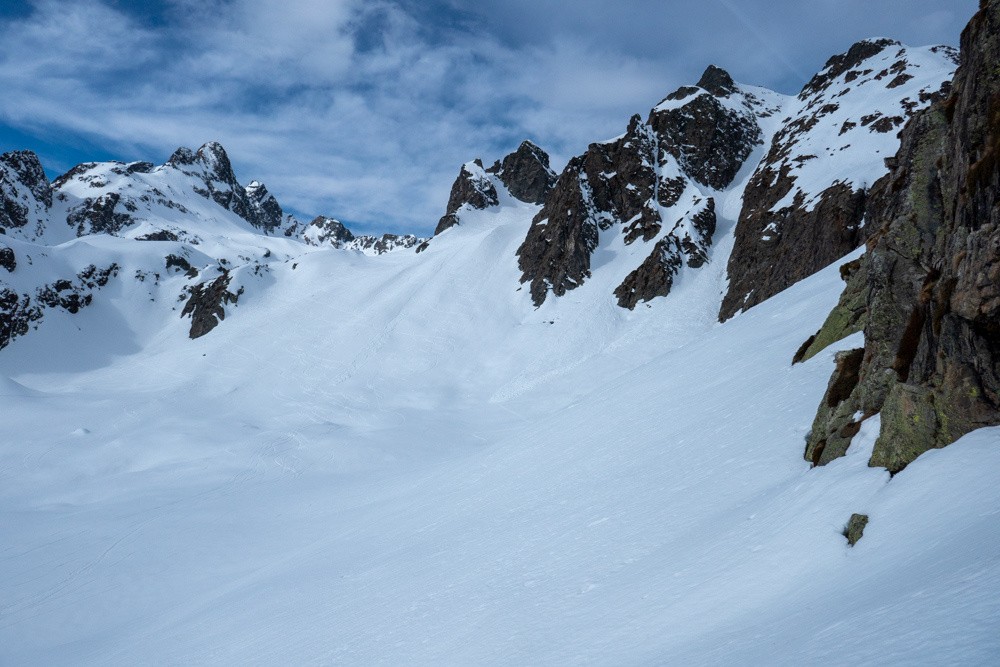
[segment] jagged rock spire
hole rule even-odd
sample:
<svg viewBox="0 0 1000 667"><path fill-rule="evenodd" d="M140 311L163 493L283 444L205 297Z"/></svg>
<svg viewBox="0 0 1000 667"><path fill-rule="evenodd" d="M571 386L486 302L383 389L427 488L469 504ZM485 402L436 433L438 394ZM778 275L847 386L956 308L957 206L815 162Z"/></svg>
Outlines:
<svg viewBox="0 0 1000 667"><path fill-rule="evenodd" d="M499 199L496 189L484 168L481 160L478 158L463 165L458 176L453 184L445 214L439 221L434 233L435 236L459 222L457 213L462 206L467 205L475 209L483 209L499 204Z"/></svg>
<svg viewBox="0 0 1000 667"><path fill-rule="evenodd" d="M541 204L556 182L557 176L549 166L549 156L545 151L530 141L524 140L517 150L509 154L489 168L487 172L496 174L507 188L511 195L520 200L528 203Z"/></svg>
<svg viewBox="0 0 1000 667"><path fill-rule="evenodd" d="M696 85L705 90L718 97L725 97L737 91L736 85L732 78L728 72L714 65L709 65Z"/></svg>

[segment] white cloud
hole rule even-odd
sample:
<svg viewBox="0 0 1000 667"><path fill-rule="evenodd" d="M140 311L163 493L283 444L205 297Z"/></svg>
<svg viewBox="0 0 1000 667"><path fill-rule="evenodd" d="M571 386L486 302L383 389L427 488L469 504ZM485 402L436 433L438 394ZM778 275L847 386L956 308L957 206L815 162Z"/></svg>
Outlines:
<svg viewBox="0 0 1000 667"><path fill-rule="evenodd" d="M755 84L788 79L793 65L809 72L857 37L850 26L823 31L822 40L840 40L829 52L816 52L816 20L832 25L846 3L788 3L766 12L758 0L666 3L630 0L623 5L587 0L571 4L520 0L493 2L406 5L407 0L168 0L162 23L144 22L101 0L37 0L30 16L0 24L0 120L24 130L82 137L125 159L165 159L175 147L217 140L227 147L241 180L262 179L287 208L337 216L379 229L430 231L443 210L451 183L461 163L477 155L490 161L528 136L552 152L557 165L595 141L621 133L631 113L644 113L675 86L692 81L710 61L732 69L739 78ZM922 26L925 33L948 29L949 17L935 6ZM776 33L786 36L789 46L771 47L767 44Z"/></svg>

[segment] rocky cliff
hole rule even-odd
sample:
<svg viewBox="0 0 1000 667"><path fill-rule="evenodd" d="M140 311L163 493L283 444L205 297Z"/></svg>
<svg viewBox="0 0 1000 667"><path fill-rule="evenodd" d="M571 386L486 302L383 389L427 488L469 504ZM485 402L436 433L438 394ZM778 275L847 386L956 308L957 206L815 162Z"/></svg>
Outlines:
<svg viewBox="0 0 1000 667"><path fill-rule="evenodd" d="M514 198L527 203L542 204L554 185L557 177L550 167L548 154L534 143L526 140L522 142L517 150L509 154L485 171L497 176Z"/></svg>
<svg viewBox="0 0 1000 667"><path fill-rule="evenodd" d="M462 209L483 210L500 204L500 189L511 197L526 203L541 204L552 189L557 177L549 166L549 155L531 141L523 141L517 150L496 161L490 168L485 168L480 158L464 164L452 186L445 214L439 221L434 231L436 235L459 223Z"/></svg>
<svg viewBox="0 0 1000 667"><path fill-rule="evenodd" d="M444 216L440 219L434 231L434 236L459 223L459 213L463 206L481 210L499 204L499 199L494 182L486 172L481 160L478 158L463 165L452 187Z"/></svg>
<svg viewBox="0 0 1000 667"><path fill-rule="evenodd" d="M1000 211L997 204L1000 185L1000 0L985 1L962 35L961 61L948 97L916 115L903 129L901 149L891 162L892 171L871 190L867 207L871 230L867 252L852 272L840 303L816 338L828 342L863 327L865 347L838 354L837 365L809 437L805 454L814 464L823 464L845 453L862 421L880 412L882 428L869 464L898 472L929 448L944 447L975 428L1000 423Z"/></svg>
<svg viewBox="0 0 1000 667"><path fill-rule="evenodd" d="M551 294L560 296L582 284L590 276L591 257L604 235L610 243L620 233L624 244L652 244L652 250L614 292L620 306L627 308L669 292L674 277L684 264L697 268L705 262L717 221L711 192L728 186L763 136L759 121L772 115L780 105L775 94L736 85L726 72L710 66L696 86L681 87L653 108L644 122L638 114L632 118L624 135L611 141L591 144L584 154L570 159L517 252L522 283L529 283L531 298L537 307Z"/></svg>
<svg viewBox="0 0 1000 667"><path fill-rule="evenodd" d="M52 192L51 185L37 156L32 151L13 151L0 155L0 234L13 234L17 232L33 237L41 236L44 232L48 209L52 206Z"/></svg>
<svg viewBox="0 0 1000 667"><path fill-rule="evenodd" d="M843 54L832 57L788 105L768 151L748 183L736 231L735 245L728 264L730 284L720 310L720 321L761 302L824 267L861 245L873 228L865 220L868 189L888 170L883 161L898 149L897 133L907 119L946 93L956 63L954 50L947 47L911 48L889 39L860 41Z"/></svg>

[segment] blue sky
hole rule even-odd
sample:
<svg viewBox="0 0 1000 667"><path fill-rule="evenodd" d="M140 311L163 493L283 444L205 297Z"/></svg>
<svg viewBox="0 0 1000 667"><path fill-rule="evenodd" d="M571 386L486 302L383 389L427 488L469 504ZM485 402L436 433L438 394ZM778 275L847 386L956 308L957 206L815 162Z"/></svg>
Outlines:
<svg viewBox="0 0 1000 667"><path fill-rule="evenodd" d="M491 163L529 137L550 152L557 167L592 142L620 134L632 113L644 113L675 87L695 81L709 62L725 68L739 81L793 93L829 58L863 37L889 36L911 45L957 44L960 31L977 7L977 0L553 0L163 0L144 2L132 0L0 0L0 152L23 148L37 151L50 173L62 172L80 161L110 159L164 161L176 147L218 140L227 148L241 182L263 180L286 209L305 217L323 213L349 222L356 231L430 232L442 212L460 163L478 156Z"/></svg>

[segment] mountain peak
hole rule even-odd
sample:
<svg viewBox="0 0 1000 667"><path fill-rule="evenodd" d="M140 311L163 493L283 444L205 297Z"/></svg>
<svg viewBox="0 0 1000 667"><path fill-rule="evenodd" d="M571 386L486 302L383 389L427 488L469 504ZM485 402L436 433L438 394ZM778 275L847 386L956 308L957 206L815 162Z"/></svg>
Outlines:
<svg viewBox="0 0 1000 667"><path fill-rule="evenodd" d="M194 164L197 159L196 154L189 148L183 146L176 149L168 160L166 164L172 166L177 167Z"/></svg>
<svg viewBox="0 0 1000 667"><path fill-rule="evenodd" d="M698 82L697 86L718 97L724 97L729 95L736 91L736 84L728 72L714 65L709 65L704 72Z"/></svg>
<svg viewBox="0 0 1000 667"><path fill-rule="evenodd" d="M177 168L194 165L200 162L210 172L221 180L228 183L235 180L228 154L220 143L211 141L204 144L195 152L185 146L177 148L168 160L167 164Z"/></svg>
<svg viewBox="0 0 1000 667"><path fill-rule="evenodd" d="M227 154L223 146L219 143L215 141L210 141L202 145L198 150L197 155L204 161L210 164L218 164L221 166L229 166L230 162Z"/></svg>
<svg viewBox="0 0 1000 667"><path fill-rule="evenodd" d="M555 183L556 175L549 166L549 156L544 150L529 140L523 140L516 151L509 154L486 170L498 176L513 197L528 203L541 204Z"/></svg>

